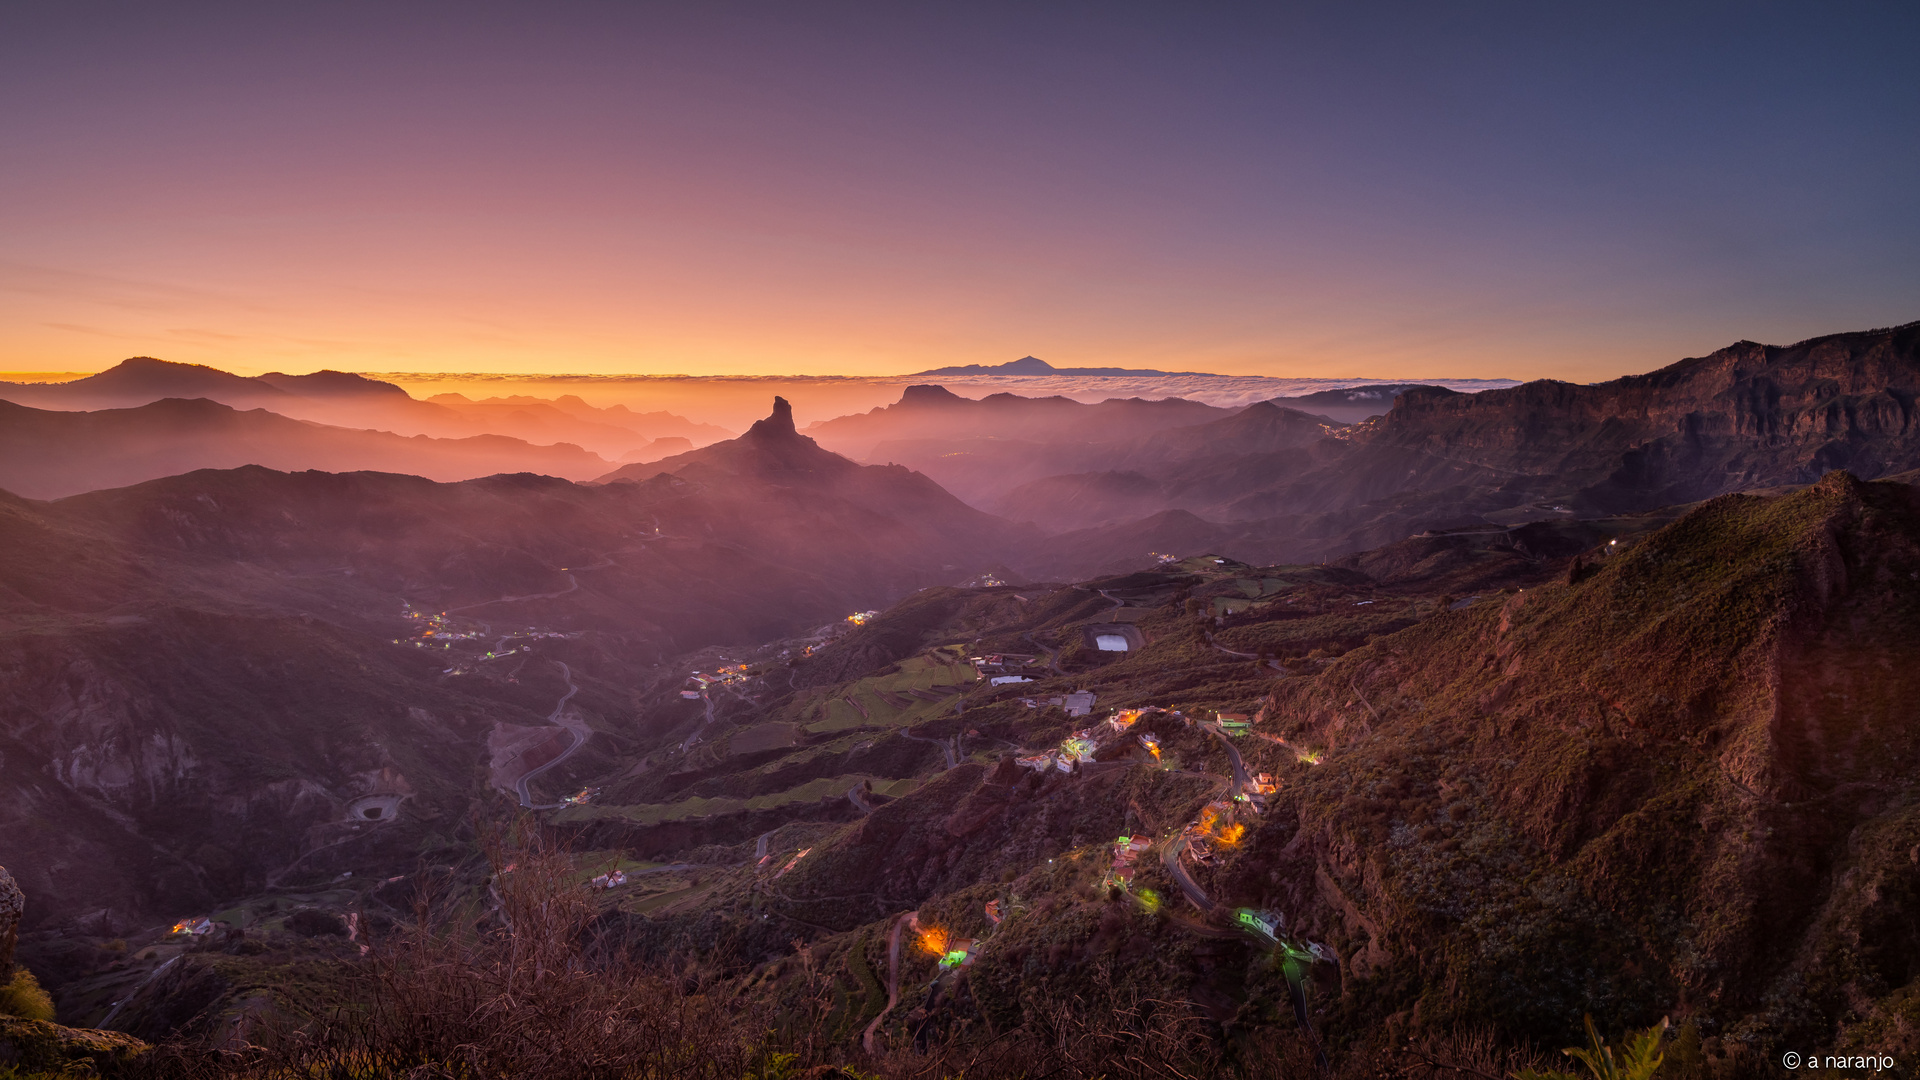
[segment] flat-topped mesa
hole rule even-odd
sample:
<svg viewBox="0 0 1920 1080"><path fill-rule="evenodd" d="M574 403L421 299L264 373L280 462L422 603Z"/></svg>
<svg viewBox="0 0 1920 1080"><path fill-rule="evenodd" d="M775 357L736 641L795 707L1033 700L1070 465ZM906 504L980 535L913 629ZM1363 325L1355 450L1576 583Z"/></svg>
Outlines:
<svg viewBox="0 0 1920 1080"><path fill-rule="evenodd" d="M937 384L914 384L906 387L898 404L902 407L944 407L959 403L967 403L969 399L964 398Z"/></svg>

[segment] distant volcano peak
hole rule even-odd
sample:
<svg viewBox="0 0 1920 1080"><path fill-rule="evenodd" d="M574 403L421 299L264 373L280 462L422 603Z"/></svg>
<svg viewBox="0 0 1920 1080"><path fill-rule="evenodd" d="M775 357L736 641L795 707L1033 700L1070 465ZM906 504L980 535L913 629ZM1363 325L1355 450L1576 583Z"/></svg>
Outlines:
<svg viewBox="0 0 1920 1080"><path fill-rule="evenodd" d="M1171 372L1149 369L1103 368L1058 368L1036 357L1030 355L997 366L976 364L946 367L916 373L913 377L930 376L1093 376L1117 377L1182 375L1189 376L1204 374L1193 372Z"/></svg>

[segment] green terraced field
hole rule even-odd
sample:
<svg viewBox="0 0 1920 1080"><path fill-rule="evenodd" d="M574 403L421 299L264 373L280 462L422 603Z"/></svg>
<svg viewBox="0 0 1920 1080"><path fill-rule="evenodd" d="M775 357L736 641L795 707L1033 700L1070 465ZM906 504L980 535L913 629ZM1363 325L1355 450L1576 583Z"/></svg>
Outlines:
<svg viewBox="0 0 1920 1080"><path fill-rule="evenodd" d="M905 726L926 720L951 707L950 700L926 701L913 696L911 691L928 691L941 686L968 686L979 680L977 674L969 665L937 663L925 657L917 656L901 662L898 671L860 679L827 701L825 718L806 725L809 732L829 732L871 726ZM845 701L844 697L851 697L860 704L858 708Z"/></svg>
<svg viewBox="0 0 1920 1080"><path fill-rule="evenodd" d="M557 814L554 820L573 823L612 818L622 819L642 824L653 824L814 802L824 797L840 797L851 787L872 779L877 789L895 782L886 778L870 777L866 773L817 778L790 790L745 799L728 797L696 797L673 803L620 806L616 805L595 805L571 807Z"/></svg>

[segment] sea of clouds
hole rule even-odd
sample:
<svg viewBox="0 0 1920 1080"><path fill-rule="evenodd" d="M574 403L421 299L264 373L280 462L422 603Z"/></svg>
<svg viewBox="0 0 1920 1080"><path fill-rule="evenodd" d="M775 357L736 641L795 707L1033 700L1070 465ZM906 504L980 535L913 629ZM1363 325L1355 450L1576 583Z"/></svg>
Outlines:
<svg viewBox="0 0 1920 1080"><path fill-rule="evenodd" d="M989 388L989 392L1008 392L1027 397L1059 395L1090 402L1114 398L1140 397L1154 399L1177 397L1223 407L1236 407L1278 397L1297 397L1323 390L1374 385L1418 383L1443 386L1463 393L1518 385L1517 380L1444 378L1391 380L1365 378L1343 379L1193 374L1154 376L1092 376L1058 375L1014 377L1000 376L943 376L924 379L970 397L984 396L966 388Z"/></svg>
<svg viewBox="0 0 1920 1080"><path fill-rule="evenodd" d="M521 394L545 398L574 393L599 406L620 403L641 411L665 410L739 431L767 412L774 394L789 398L800 426L892 404L909 384L938 384L962 396L978 398L1003 391L1026 397L1063 396L1090 403L1112 398L1184 398L1222 407L1237 407L1276 397L1295 397L1321 390L1395 383L1425 383L1467 392L1517 385L1510 379L1460 378L1403 379L1351 378L1347 379L1201 374L1094 376L1059 374L1036 376L971 375L911 376L731 376L365 372L369 376L400 384L418 397L454 391L475 399Z"/></svg>

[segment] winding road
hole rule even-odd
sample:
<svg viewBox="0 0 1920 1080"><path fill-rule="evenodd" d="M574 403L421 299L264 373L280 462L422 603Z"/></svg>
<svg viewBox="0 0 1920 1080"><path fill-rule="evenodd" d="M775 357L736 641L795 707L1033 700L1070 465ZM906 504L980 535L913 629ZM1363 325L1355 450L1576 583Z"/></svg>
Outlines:
<svg viewBox="0 0 1920 1080"><path fill-rule="evenodd" d="M714 704L708 691L703 689L700 695L705 710L703 722L680 746L682 754L688 751L714 721Z"/></svg>
<svg viewBox="0 0 1920 1080"><path fill-rule="evenodd" d="M1023 634L1024 639L1047 655L1047 666L1055 673L1062 676L1068 675L1058 664L1058 657L1060 650L1039 643L1034 637L1032 633Z"/></svg>
<svg viewBox="0 0 1920 1080"><path fill-rule="evenodd" d="M1219 740L1228 753L1232 770L1232 783L1231 794L1236 795L1243 793L1251 783L1241 755L1237 748L1221 729L1211 724L1200 724Z"/></svg>
<svg viewBox="0 0 1920 1080"><path fill-rule="evenodd" d="M952 743L957 743L958 735L952 741L922 737L914 735L906 728L902 728L899 733L906 739L932 744L940 748L946 760L946 769L950 770L957 767L958 763L957 753Z"/></svg>
<svg viewBox="0 0 1920 1080"><path fill-rule="evenodd" d="M587 741L587 734L562 722L563 712L570 699L579 691L572 679L569 665L559 661L568 690L559 700L548 719L551 724L562 727L573 737L573 741L566 750L548 762L524 773L515 783L514 788L524 809L558 809L565 803L537 804L532 803L528 787L530 781L567 760Z"/></svg>
<svg viewBox="0 0 1920 1080"><path fill-rule="evenodd" d="M917 911L904 913L895 917L890 933L888 951L889 984L887 1005L868 1026L863 1035L863 1047L869 1055L875 1054L875 1036L884 1019L894 1008L898 1002L901 935L905 921L918 916Z"/></svg>
<svg viewBox="0 0 1920 1080"><path fill-rule="evenodd" d="M863 784L857 783L846 792L846 798L863 814L871 814L874 808L863 798Z"/></svg>
<svg viewBox="0 0 1920 1080"><path fill-rule="evenodd" d="M578 590L579 584L572 573L567 573L570 585L567 589L546 593L504 597L448 610L449 614L456 612L473 610L477 608L496 604L559 597Z"/></svg>
<svg viewBox="0 0 1920 1080"><path fill-rule="evenodd" d="M1168 844L1163 856L1164 865L1186 898L1205 914L1212 915L1218 908L1202 887L1190 876L1181 858L1187 849L1189 841L1186 831L1182 830Z"/></svg>
<svg viewBox="0 0 1920 1080"><path fill-rule="evenodd" d="M182 958L176 955L158 966L137 986L124 997L114 1003L111 1009L97 1025L100 1029L106 1029L126 1004L138 996L161 975L175 965Z"/></svg>

